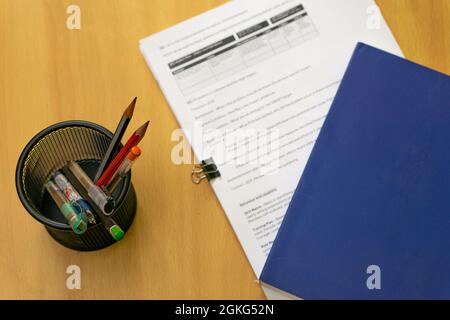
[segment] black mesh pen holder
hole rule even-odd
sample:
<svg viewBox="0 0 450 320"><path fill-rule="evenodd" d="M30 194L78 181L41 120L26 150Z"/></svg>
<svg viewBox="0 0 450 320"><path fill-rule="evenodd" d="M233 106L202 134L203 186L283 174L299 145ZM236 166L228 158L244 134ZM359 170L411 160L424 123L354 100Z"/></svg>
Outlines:
<svg viewBox="0 0 450 320"><path fill-rule="evenodd" d="M39 133L27 144L18 161L16 172L16 186L19 197L26 210L37 220L44 225L50 235L61 244L69 248L82 251L89 251L101 249L115 243L115 241L100 221L88 227L87 231L80 235L74 233L45 188L45 184L51 177L54 171L59 170L70 161L77 161L90 177L93 178L112 138L112 133L99 125L84 121L67 121L50 126ZM136 211L136 195L131 182L131 170L112 195L115 199L116 207L111 217L121 228L126 233L133 221Z"/></svg>

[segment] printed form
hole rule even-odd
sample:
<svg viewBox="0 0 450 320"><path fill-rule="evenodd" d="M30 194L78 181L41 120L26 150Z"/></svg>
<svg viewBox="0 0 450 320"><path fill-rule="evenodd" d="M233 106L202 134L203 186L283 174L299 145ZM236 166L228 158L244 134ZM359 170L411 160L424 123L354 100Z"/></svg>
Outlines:
<svg viewBox="0 0 450 320"><path fill-rule="evenodd" d="M220 168L221 177L210 182L257 276L259 276L289 203L357 42L363 42L401 56L401 51L373 0L236 0L140 41L141 50L194 151L196 158L202 160L212 156ZM256 158L249 158L249 154L257 154Z"/></svg>

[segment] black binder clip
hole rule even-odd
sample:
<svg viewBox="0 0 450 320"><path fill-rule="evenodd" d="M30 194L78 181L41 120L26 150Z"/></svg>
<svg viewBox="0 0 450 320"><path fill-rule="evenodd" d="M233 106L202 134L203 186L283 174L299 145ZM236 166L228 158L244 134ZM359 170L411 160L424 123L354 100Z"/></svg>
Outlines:
<svg viewBox="0 0 450 320"><path fill-rule="evenodd" d="M210 159L203 160L200 164L195 165L192 170L191 177L192 182L196 184L200 184L202 180L206 179L209 181L216 178L221 177L221 175L217 167L212 158L208 158Z"/></svg>

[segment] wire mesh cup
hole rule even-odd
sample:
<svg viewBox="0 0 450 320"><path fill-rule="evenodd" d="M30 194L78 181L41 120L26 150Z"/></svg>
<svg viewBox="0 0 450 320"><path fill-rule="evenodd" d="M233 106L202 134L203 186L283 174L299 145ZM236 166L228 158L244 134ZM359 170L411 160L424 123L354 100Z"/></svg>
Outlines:
<svg viewBox="0 0 450 320"><path fill-rule="evenodd" d="M94 225L89 225L87 231L82 234L75 234L46 190L45 185L51 178L53 173L66 165L69 161L76 161L92 179L96 172L112 138L112 133L99 125L84 121L67 121L50 126L39 133L27 144L19 159L16 170L16 186L19 197L26 210L37 220L44 225L50 235L61 244L69 248L82 251L89 251L101 249L116 242L111 236L100 220ZM126 232L132 224L136 211L136 195L131 182L131 170L113 193L116 205L114 211L110 217Z"/></svg>

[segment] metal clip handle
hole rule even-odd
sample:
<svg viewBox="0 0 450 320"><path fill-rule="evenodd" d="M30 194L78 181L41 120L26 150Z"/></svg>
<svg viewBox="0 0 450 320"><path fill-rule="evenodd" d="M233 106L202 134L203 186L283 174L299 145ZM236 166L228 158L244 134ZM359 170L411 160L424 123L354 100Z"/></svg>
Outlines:
<svg viewBox="0 0 450 320"><path fill-rule="evenodd" d="M201 163L194 166L191 173L191 181L195 184L200 184L204 179L211 180L220 177L221 175L217 167L212 158L208 158L210 159L204 160Z"/></svg>

